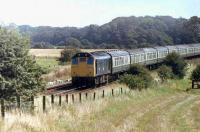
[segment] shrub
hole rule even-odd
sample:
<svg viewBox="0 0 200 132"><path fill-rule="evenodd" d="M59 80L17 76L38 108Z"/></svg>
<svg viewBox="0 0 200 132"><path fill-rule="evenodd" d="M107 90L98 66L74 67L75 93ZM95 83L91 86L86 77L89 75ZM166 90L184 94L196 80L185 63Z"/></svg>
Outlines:
<svg viewBox="0 0 200 132"><path fill-rule="evenodd" d="M64 64L71 61L72 56L77 53L81 51L78 49L66 49L65 47L65 49L61 51L61 58L60 56L59 61L63 64Z"/></svg>
<svg viewBox="0 0 200 132"><path fill-rule="evenodd" d="M149 70L143 66L138 64L133 64L132 66L131 64L130 71L129 69L128 74L137 75L145 74L149 74Z"/></svg>
<svg viewBox="0 0 200 132"><path fill-rule="evenodd" d="M168 79L172 78L173 75L172 70L171 68L165 65L163 65L157 70L158 74L158 75L162 81L163 82L167 80Z"/></svg>
<svg viewBox="0 0 200 132"><path fill-rule="evenodd" d="M191 77L192 80L200 80L200 65L198 65L193 71Z"/></svg>
<svg viewBox="0 0 200 132"><path fill-rule="evenodd" d="M141 65L135 64L131 66L129 72L128 73L133 75L140 76L142 79L143 77L143 81L145 82L145 87L149 87L150 86L153 79L151 75L150 74L149 70L145 67Z"/></svg>
<svg viewBox="0 0 200 132"><path fill-rule="evenodd" d="M174 75L174 77L180 78L181 79L185 76L186 72L186 68L187 64L183 58L178 54L173 52L174 53L171 53L165 58L164 63L166 65L170 67L171 67L172 71Z"/></svg>
<svg viewBox="0 0 200 132"><path fill-rule="evenodd" d="M125 84L131 89L137 89L141 90L142 89L147 88L146 81L145 82L141 76L139 76L128 74L125 75L120 78L120 82Z"/></svg>
<svg viewBox="0 0 200 132"><path fill-rule="evenodd" d="M125 84L131 89L138 89L140 90L144 88L148 88L151 84L152 80L153 80L149 72L145 67L138 65L132 65L129 71L128 70L128 74L125 75L120 78L120 82Z"/></svg>

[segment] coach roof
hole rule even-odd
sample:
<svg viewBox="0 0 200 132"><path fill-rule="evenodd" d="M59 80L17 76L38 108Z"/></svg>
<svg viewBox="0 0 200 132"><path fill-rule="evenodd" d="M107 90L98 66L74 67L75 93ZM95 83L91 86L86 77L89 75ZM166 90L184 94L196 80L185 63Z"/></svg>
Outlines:
<svg viewBox="0 0 200 132"><path fill-rule="evenodd" d="M129 55L129 52L122 50L115 50L113 51L108 51L107 53L111 55L113 57L124 56Z"/></svg>

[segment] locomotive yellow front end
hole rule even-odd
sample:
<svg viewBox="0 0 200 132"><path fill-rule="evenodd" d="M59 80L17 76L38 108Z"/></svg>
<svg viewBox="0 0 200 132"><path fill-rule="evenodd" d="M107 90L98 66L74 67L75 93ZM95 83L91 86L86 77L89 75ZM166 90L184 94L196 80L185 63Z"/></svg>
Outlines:
<svg viewBox="0 0 200 132"><path fill-rule="evenodd" d="M72 84L75 85L81 85L79 86L85 85L89 85L86 83L91 82L91 81L95 76L96 72L95 71L95 60L91 54L89 53L78 53L72 57L71 72L72 80Z"/></svg>

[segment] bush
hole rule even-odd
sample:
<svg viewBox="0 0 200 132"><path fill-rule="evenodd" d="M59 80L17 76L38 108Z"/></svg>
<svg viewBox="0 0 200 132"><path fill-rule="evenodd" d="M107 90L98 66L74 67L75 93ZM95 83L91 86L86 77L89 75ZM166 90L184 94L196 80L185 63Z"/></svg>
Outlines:
<svg viewBox="0 0 200 132"><path fill-rule="evenodd" d="M145 74L149 74L149 70L145 67L141 65L137 64L133 64L132 66L131 64L130 71L129 69L128 74L137 75Z"/></svg>
<svg viewBox="0 0 200 132"><path fill-rule="evenodd" d="M191 77L192 80L200 80L200 65L198 65L193 71Z"/></svg>
<svg viewBox="0 0 200 132"><path fill-rule="evenodd" d="M146 83L141 76L131 75L132 74L127 74L125 75L120 78L120 82L125 84L131 89L138 89L140 90L148 87L145 86L147 86Z"/></svg>
<svg viewBox="0 0 200 132"><path fill-rule="evenodd" d="M163 65L157 70L158 74L158 75L162 81L163 82L167 80L168 79L172 78L173 75L172 70L171 68L165 65Z"/></svg>
<svg viewBox="0 0 200 132"><path fill-rule="evenodd" d="M166 65L170 67L171 67L172 71L174 75L174 77L180 78L181 79L185 76L186 72L186 68L187 64L183 58L178 54L173 52L174 53L171 53L165 58L164 63Z"/></svg>
<svg viewBox="0 0 200 132"><path fill-rule="evenodd" d="M63 64L67 63L65 62L70 62L73 55L81 51L78 49L66 49L65 47L65 49L61 51L61 58L60 56L59 61Z"/></svg>
<svg viewBox="0 0 200 132"><path fill-rule="evenodd" d="M145 82L146 86L146 87L150 86L151 83L153 79L150 74L149 70L145 67L141 65L135 64L131 66L130 69L128 73L134 75L142 77Z"/></svg>
<svg viewBox="0 0 200 132"><path fill-rule="evenodd" d="M120 78L120 82L125 84L131 89L138 89L140 90L144 88L148 88L151 84L152 80L153 80L149 72L145 67L138 65L132 65L129 71L128 70L128 74L125 75Z"/></svg>

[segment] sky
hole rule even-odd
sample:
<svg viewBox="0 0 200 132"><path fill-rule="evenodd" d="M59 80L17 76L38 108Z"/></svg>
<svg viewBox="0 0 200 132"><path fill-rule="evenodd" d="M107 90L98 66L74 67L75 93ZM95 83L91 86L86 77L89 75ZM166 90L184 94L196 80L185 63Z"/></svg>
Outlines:
<svg viewBox="0 0 200 132"><path fill-rule="evenodd" d="M0 0L0 24L14 23L18 25L44 26L55 26L59 27L68 26L82 27L90 24L94 24L101 25L106 23L117 17L138 16L144 16L169 15L177 18L181 17L185 18L189 18L192 16L200 16L200 0Z"/></svg>

